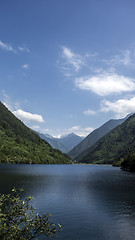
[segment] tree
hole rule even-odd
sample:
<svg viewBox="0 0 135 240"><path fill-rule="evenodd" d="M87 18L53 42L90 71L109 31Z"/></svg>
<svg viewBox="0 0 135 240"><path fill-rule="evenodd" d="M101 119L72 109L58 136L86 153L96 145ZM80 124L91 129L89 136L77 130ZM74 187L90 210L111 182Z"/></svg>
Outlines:
<svg viewBox="0 0 135 240"><path fill-rule="evenodd" d="M124 170L132 171L135 172L135 155L133 152L132 154L128 154L124 159L121 164L121 168Z"/></svg>
<svg viewBox="0 0 135 240"><path fill-rule="evenodd" d="M52 214L45 214L42 216L35 212L36 209L31 206L30 201L34 198L30 197L29 197L24 200L21 198L21 194L23 190L24 189L19 189L18 191L14 188L10 194L0 194L0 239L3 240L25 240L38 239L37 237L41 235L43 235L47 237L50 236L52 237L55 236L56 232L61 230L63 228L62 227L59 223L57 228L52 222L51 219Z"/></svg>

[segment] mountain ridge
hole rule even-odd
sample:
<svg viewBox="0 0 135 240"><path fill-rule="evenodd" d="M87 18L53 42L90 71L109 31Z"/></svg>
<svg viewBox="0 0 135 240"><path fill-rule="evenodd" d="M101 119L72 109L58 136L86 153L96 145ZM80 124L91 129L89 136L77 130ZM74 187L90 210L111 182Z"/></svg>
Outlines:
<svg viewBox="0 0 135 240"><path fill-rule="evenodd" d="M67 155L62 153L58 150L53 149L46 141L42 139L32 130L26 126L12 113L6 107L1 101L0 104L0 163L42 163L47 164L56 163L62 163L62 164L71 162Z"/></svg>
<svg viewBox="0 0 135 240"><path fill-rule="evenodd" d="M126 156L135 154L135 114L133 114L120 125L115 128L110 132L104 136L99 140L92 146L89 148L89 152L82 158L80 159L78 158L77 160L82 163L87 163L108 164L119 165L123 162L126 157Z"/></svg>
<svg viewBox="0 0 135 240"><path fill-rule="evenodd" d="M82 141L83 137L81 137L73 133L72 133L65 135L64 135L59 138L52 137L50 134L48 138L48 134L44 134L37 132L36 132L41 138L46 140L52 147L61 151L64 153L66 153L72 149L74 147L80 142Z"/></svg>
<svg viewBox="0 0 135 240"><path fill-rule="evenodd" d="M76 146L70 151L69 150L68 155L74 160L76 160L76 157L80 155L81 155L82 158L85 154L85 151L93 145L101 138L104 136L110 131L122 123L127 119L127 115L125 118L121 119L111 119L109 120L98 128L93 131L85 138Z"/></svg>

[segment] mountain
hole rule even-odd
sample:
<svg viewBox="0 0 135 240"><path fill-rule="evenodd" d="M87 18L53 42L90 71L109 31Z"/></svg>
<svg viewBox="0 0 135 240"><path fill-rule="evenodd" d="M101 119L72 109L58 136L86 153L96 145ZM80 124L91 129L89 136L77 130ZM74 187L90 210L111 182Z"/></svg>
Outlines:
<svg viewBox="0 0 135 240"><path fill-rule="evenodd" d="M47 164L54 163L62 163L62 164L71 162L66 154L63 154L58 150L53 149L47 142L43 140L33 131L27 127L18 119L0 102L0 163L49 163Z"/></svg>
<svg viewBox="0 0 135 240"><path fill-rule="evenodd" d="M55 138L48 134L44 134L40 133L37 132L37 133L41 138L45 140L54 148L59 150L64 153L68 152L67 151L65 146L61 143L60 142L58 138Z"/></svg>
<svg viewBox="0 0 135 240"><path fill-rule="evenodd" d="M38 134L41 138L46 140L53 148L58 149L64 153L67 153L69 151L79 143L82 141L83 137L81 137L73 133L69 134L65 136L63 136L60 138L55 138L50 135L46 134L39 133L37 132Z"/></svg>
<svg viewBox="0 0 135 240"><path fill-rule="evenodd" d="M54 137L48 134L44 134L44 136L50 139L54 139Z"/></svg>
<svg viewBox="0 0 135 240"><path fill-rule="evenodd" d="M59 142L65 146L66 150L66 152L68 152L77 145L83 140L83 137L81 137L73 133L69 134L60 138L59 141Z"/></svg>
<svg viewBox="0 0 135 240"><path fill-rule="evenodd" d="M120 165L123 160L126 161L125 168L128 168L129 162L134 162L134 167L135 165L135 114L134 114L128 118L125 122L118 126L102 138L91 147L90 147L88 152L85 156L80 159L78 157L78 161L81 162L86 163L90 163L107 164ZM122 164L124 168L124 164L122 163Z"/></svg>
<svg viewBox="0 0 135 240"><path fill-rule="evenodd" d="M123 119L115 119L117 120L112 119L108 121L104 124L98 128L96 129L92 132L82 141L75 147L70 151L69 150L68 154L73 160L76 160L76 157L80 155L79 159L86 155L85 150L87 150L89 148L110 131L122 123L127 119L127 117Z"/></svg>

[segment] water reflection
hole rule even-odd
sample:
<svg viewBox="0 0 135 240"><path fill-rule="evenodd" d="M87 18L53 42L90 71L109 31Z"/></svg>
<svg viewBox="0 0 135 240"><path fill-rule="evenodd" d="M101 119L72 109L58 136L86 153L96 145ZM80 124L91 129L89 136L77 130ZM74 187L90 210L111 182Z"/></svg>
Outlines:
<svg viewBox="0 0 135 240"><path fill-rule="evenodd" d="M52 212L54 216L54 221L59 222L64 225L64 231L58 235L58 240L91 240L89 239L96 240L129 240L134 239L135 235L135 175L131 173L123 172L118 168L114 168L110 166L62 165L0 165L0 192L8 192L13 187L21 187L25 189L25 195L27 196L31 195L35 197L34 204L39 212Z"/></svg>

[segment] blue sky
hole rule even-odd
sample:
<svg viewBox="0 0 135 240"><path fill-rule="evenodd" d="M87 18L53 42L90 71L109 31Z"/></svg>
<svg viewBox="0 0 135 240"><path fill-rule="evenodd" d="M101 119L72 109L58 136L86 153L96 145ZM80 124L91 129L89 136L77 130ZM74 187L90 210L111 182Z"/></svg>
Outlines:
<svg viewBox="0 0 135 240"><path fill-rule="evenodd" d="M135 30L134 26L135 22L135 0L129 0L28 0L0 0L0 97L2 102L20 119L28 126L37 131L55 136L66 134L73 132L81 136L85 136L111 118L121 118L132 112L135 112Z"/></svg>

